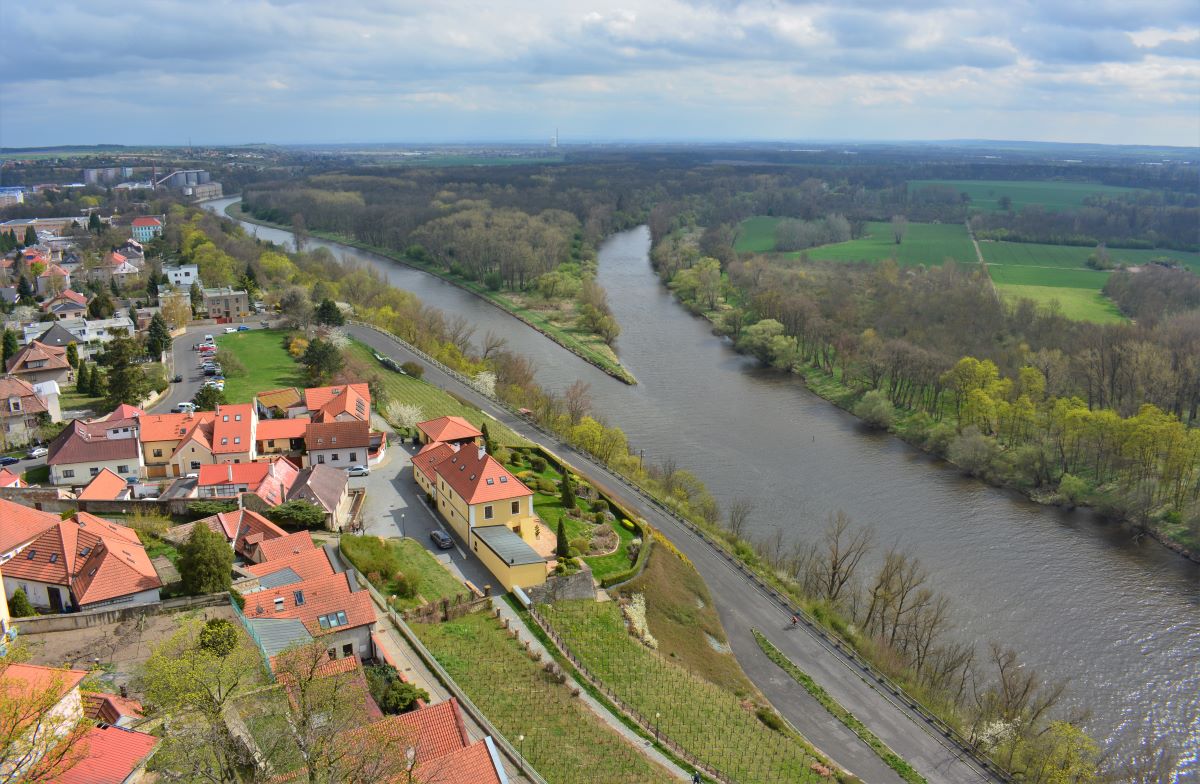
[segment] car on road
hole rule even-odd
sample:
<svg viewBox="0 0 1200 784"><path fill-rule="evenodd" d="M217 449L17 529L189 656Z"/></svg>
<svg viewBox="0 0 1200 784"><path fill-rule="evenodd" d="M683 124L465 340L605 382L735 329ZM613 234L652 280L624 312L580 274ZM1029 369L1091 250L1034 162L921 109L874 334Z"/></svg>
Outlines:
<svg viewBox="0 0 1200 784"><path fill-rule="evenodd" d="M242 324L237 327L236 331L239 332L249 331L250 327L248 325Z"/></svg>
<svg viewBox="0 0 1200 784"><path fill-rule="evenodd" d="M8 456L0 457L0 467L3 467L15 464L20 462L20 458L16 457Z"/></svg>
<svg viewBox="0 0 1200 784"><path fill-rule="evenodd" d="M215 366L204 367L204 376L213 376L220 375L222 371L221 365L215 365Z"/></svg>
<svg viewBox="0 0 1200 784"><path fill-rule="evenodd" d="M234 327L225 327L223 331L227 334L235 333L238 330Z"/></svg>
<svg viewBox="0 0 1200 784"><path fill-rule="evenodd" d="M349 477L362 477L369 476L370 471L368 465L355 465L347 468L347 473Z"/></svg>
<svg viewBox="0 0 1200 784"><path fill-rule="evenodd" d="M214 387L219 390L223 391L225 384L224 379L210 379L204 382L203 386L208 387Z"/></svg>
<svg viewBox="0 0 1200 784"><path fill-rule="evenodd" d="M194 413L196 409L195 404L190 402L182 402L175 405L172 409L172 413Z"/></svg>
<svg viewBox="0 0 1200 784"><path fill-rule="evenodd" d="M172 377L171 382L174 383L180 383L183 381L183 377L181 374L177 374Z"/></svg>
<svg viewBox="0 0 1200 784"><path fill-rule="evenodd" d="M260 326L264 328L268 328L269 326L269 322L265 320L264 320L260 322Z"/></svg>
<svg viewBox="0 0 1200 784"><path fill-rule="evenodd" d="M439 549L452 549L454 545L450 535L439 529L435 529L430 532L430 538Z"/></svg>
<svg viewBox="0 0 1200 784"><path fill-rule="evenodd" d="M34 459L44 457L48 455L48 447L39 445L33 447L28 450L27 455L28 459Z"/></svg>

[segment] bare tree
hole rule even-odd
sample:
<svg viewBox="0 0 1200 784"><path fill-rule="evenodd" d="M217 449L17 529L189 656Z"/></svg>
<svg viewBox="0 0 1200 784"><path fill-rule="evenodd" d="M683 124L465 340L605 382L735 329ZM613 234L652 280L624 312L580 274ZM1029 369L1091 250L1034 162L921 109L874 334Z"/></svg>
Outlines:
<svg viewBox="0 0 1200 784"><path fill-rule="evenodd" d="M746 497L737 497L730 505L727 515L727 528L736 540L742 538L755 507L754 503Z"/></svg>
<svg viewBox="0 0 1200 784"><path fill-rule="evenodd" d="M843 511L839 510L829 516L820 541L815 550L815 559L811 566L814 573L815 595L836 605L843 597L843 593L854 578L860 561L871 549L874 539L874 531L870 526L852 530L853 522Z"/></svg>
<svg viewBox="0 0 1200 784"><path fill-rule="evenodd" d="M298 212L292 215L292 224L293 238L296 252L299 253L303 251L309 237L305 219L302 213Z"/></svg>
<svg viewBox="0 0 1200 784"><path fill-rule="evenodd" d="M506 338L488 329L483 338L480 348L480 359L487 360L495 353L503 349L507 344Z"/></svg>
<svg viewBox="0 0 1200 784"><path fill-rule="evenodd" d="M891 229L894 241L897 245L901 244L904 237L907 231L908 223L907 218L903 215L898 214L891 217Z"/></svg>
<svg viewBox="0 0 1200 784"><path fill-rule="evenodd" d="M580 380L576 380L563 392L563 402L567 413L570 418L572 424L577 424L588 413L591 408L590 385Z"/></svg>
<svg viewBox="0 0 1200 784"><path fill-rule="evenodd" d="M446 325L447 339L464 353L469 353L471 340L477 328L461 315L456 315L448 321Z"/></svg>

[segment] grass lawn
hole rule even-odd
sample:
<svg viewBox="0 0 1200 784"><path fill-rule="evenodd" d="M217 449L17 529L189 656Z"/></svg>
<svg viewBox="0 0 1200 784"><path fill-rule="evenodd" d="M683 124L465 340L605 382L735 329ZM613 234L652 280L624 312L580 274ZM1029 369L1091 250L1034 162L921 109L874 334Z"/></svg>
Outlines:
<svg viewBox="0 0 1200 784"><path fill-rule="evenodd" d="M765 216L755 216L742 221L734 245L735 250L740 253L751 252L763 253L772 251L775 246L775 229L781 218Z"/></svg>
<svg viewBox="0 0 1200 784"><path fill-rule="evenodd" d="M250 403L258 392L285 387L305 387L300 365L288 353L283 346L283 341L288 332L284 330L265 330L261 329L217 335L216 340L219 349L227 349L235 354L247 371L243 376L226 376L225 395L230 403Z"/></svg>
<svg viewBox="0 0 1200 784"><path fill-rule="evenodd" d="M949 185L971 196L970 206L987 211L997 211L1001 209L999 202L1001 197L1008 196L1011 201L1011 209L1018 210L1025 206L1039 205L1049 209L1066 209L1080 206L1087 196L1103 193L1111 195L1134 192L1135 189L1091 183L1075 182L1017 181L912 180L907 184L911 193L925 185Z"/></svg>
<svg viewBox="0 0 1200 784"><path fill-rule="evenodd" d="M1059 287L1040 285L1026 285L1004 284L997 282L997 290L1003 298L1012 300L1026 298L1047 306L1053 301L1057 301L1063 315L1070 319L1098 323L1118 323L1128 321L1114 303L1097 290L1077 287ZM993 272L999 268L990 268Z"/></svg>
<svg viewBox="0 0 1200 784"><path fill-rule="evenodd" d="M581 600L538 606L573 652L601 682L644 716L656 717L660 731L732 780L749 784L775 782L807 782L821 780L809 767L819 760L803 738L786 729L771 729L756 714L756 709L734 693L721 688L646 647L628 633L618 604Z"/></svg>
<svg viewBox="0 0 1200 784"><path fill-rule="evenodd" d="M486 421L491 436L501 445L508 447L527 446L527 442L504 425L486 416L477 409L463 404L439 388L414 377L393 371L376 362L371 348L357 341L352 341L345 352L356 357L377 371L381 382L391 400L419 405L426 420L445 415L455 415L463 417L479 428Z"/></svg>
<svg viewBox="0 0 1200 784"><path fill-rule="evenodd" d="M646 759L641 753L601 721L569 689L543 670L543 664L530 659L520 642L511 638L490 614L479 612L442 624L412 626L419 637L474 702L549 782L602 782L614 784L633 784L670 781L669 774Z"/></svg>
<svg viewBox="0 0 1200 784"><path fill-rule="evenodd" d="M1042 286L1060 288L1077 288L1100 292L1110 276L1111 272L1086 269L1070 269L1058 267L1038 267L1014 265L989 264L988 269L993 281L998 285Z"/></svg>
<svg viewBox="0 0 1200 784"><path fill-rule="evenodd" d="M986 261L991 264L1038 266L1043 267L1086 268L1086 261L1095 251L1095 247L989 241L981 240L980 247ZM1158 249L1152 250L1111 248L1107 251L1114 262L1133 266L1146 263L1152 260L1167 259L1183 265L1200 274L1200 253Z"/></svg>
<svg viewBox="0 0 1200 784"><path fill-rule="evenodd" d="M902 266L913 266L921 264L929 266L941 265L948 257L965 264L976 263L977 258L964 225L956 224L909 223L902 244L895 244L890 223L882 222L868 222L866 235L860 239L788 253L789 257L798 258L803 252L812 260L855 261L878 261L893 257Z"/></svg>
<svg viewBox="0 0 1200 784"><path fill-rule="evenodd" d="M47 484L49 481L50 470L48 465L43 465L33 469L27 470L23 473L23 480L27 485L40 484Z"/></svg>
<svg viewBox="0 0 1200 784"><path fill-rule="evenodd" d="M66 389L61 392L59 402L61 411L87 410L101 411L105 405L103 396L95 397L78 392L73 385L70 389Z"/></svg>
<svg viewBox="0 0 1200 784"><path fill-rule="evenodd" d="M380 579L372 582L386 597L397 593L391 576L398 571L410 577L419 576L418 596L410 598L398 597L396 607L402 610L456 596L469 594L469 590L460 582L418 542L410 538L382 540L378 537L343 535L340 540L343 553L364 575L378 573Z"/></svg>

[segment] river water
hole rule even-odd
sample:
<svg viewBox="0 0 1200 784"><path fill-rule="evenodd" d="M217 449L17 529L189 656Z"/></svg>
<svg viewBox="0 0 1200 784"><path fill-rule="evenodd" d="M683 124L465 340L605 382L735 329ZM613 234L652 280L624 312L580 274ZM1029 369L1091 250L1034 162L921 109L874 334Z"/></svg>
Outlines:
<svg viewBox="0 0 1200 784"><path fill-rule="evenodd" d="M922 559L938 589L953 598L956 635L979 642L981 653L993 639L1013 649L1046 680L1069 679L1070 706L1090 710L1085 726L1098 740L1123 748L1160 738L1181 756L1176 781L1200 782L1200 568L1150 541L1135 544L1121 527L1101 522L1088 512L1062 512L963 477L894 438L862 429L850 415L810 393L794 377L764 369L712 335L707 324L681 309L657 280L648 262L649 234L644 227L612 236L599 251L599 277L623 331L617 347L622 361L641 382L633 388L617 382L489 304L437 278L347 246L320 241L339 256L372 263L395 285L413 292L427 303L506 337L510 348L533 359L542 385L560 391L578 378L590 383L594 410L622 428L649 462L669 456L702 479L723 504L742 496L756 505L749 528L764 537L781 528L788 537L815 538L829 513L841 509L857 522L875 526L879 546L894 544ZM261 238L290 244L289 233L244 223ZM220 212L233 198L205 205Z"/></svg>

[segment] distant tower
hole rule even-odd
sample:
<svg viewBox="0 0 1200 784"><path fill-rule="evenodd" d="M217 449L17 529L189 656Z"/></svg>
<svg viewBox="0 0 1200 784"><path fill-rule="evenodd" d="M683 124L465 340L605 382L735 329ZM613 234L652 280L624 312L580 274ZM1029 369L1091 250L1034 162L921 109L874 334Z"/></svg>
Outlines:
<svg viewBox="0 0 1200 784"><path fill-rule="evenodd" d="M559 134L557 126L554 135L551 141L552 148L558 148L559 144Z"/></svg>

